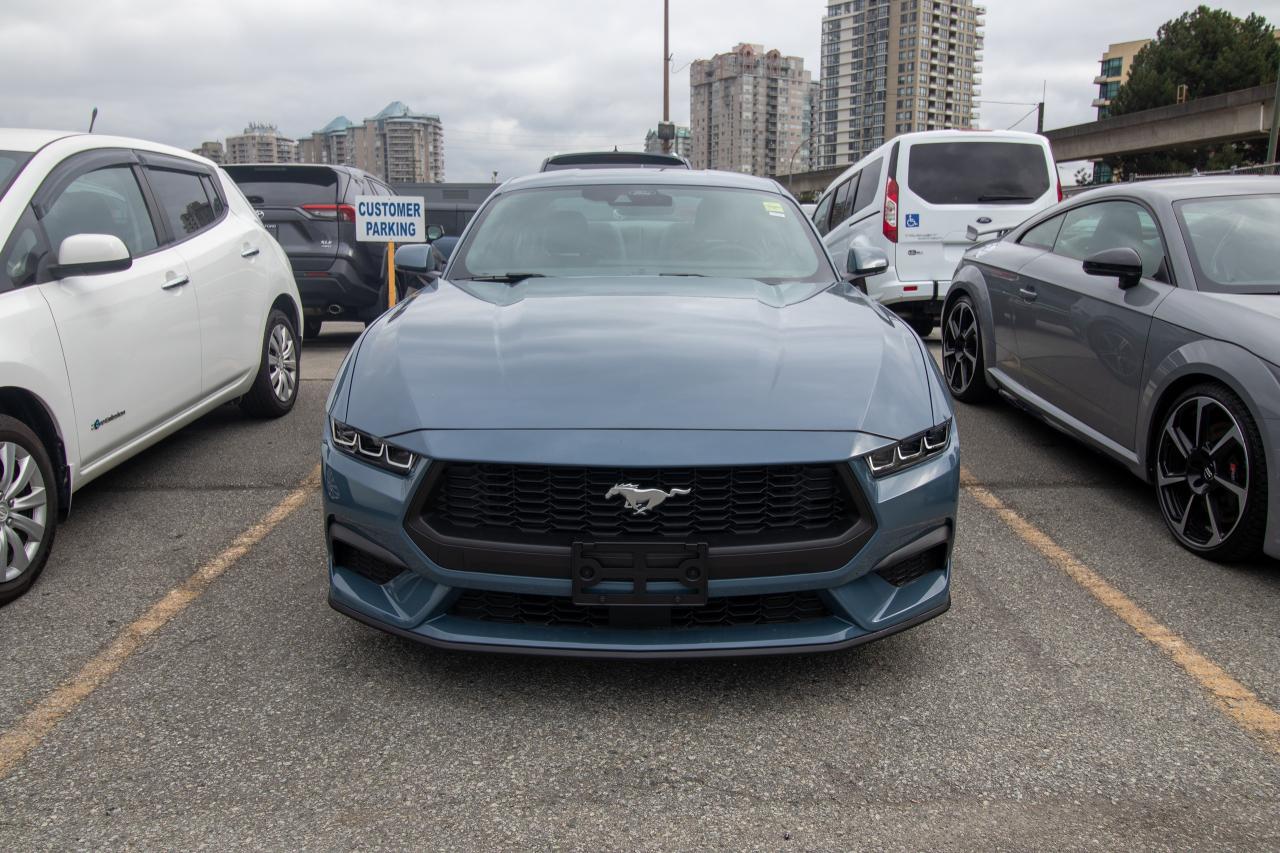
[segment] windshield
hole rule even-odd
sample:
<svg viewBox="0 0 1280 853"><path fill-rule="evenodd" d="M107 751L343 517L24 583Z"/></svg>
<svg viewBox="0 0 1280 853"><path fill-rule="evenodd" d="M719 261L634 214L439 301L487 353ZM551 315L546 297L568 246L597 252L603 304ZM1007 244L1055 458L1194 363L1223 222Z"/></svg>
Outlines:
<svg viewBox="0 0 1280 853"><path fill-rule="evenodd" d="M800 210L788 198L768 192L699 186L665 186L638 184L577 186L517 191L501 196L488 206L457 251L449 275L453 279L494 278L681 275L757 279L768 283L832 281L835 272Z"/></svg>
<svg viewBox="0 0 1280 853"><path fill-rule="evenodd" d="M21 169L30 158L31 154L27 152L0 151L0 198L2 198Z"/></svg>
<svg viewBox="0 0 1280 853"><path fill-rule="evenodd" d="M932 143L915 143L909 148L908 188L924 201L934 204L1024 204L1037 200L1050 190L1051 183L1045 152L1039 144L1013 142L956 141Z"/></svg>
<svg viewBox="0 0 1280 853"><path fill-rule="evenodd" d="M1280 292L1280 244L1275 239L1275 232L1280 223L1280 195L1257 195L1188 200L1176 204L1175 209L1188 246L1198 284L1202 289L1273 293Z"/></svg>

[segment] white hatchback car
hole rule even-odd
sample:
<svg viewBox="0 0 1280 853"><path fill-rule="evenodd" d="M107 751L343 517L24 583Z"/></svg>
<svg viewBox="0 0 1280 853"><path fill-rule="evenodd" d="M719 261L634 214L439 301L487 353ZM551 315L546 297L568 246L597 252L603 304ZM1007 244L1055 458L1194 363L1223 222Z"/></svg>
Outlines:
<svg viewBox="0 0 1280 853"><path fill-rule="evenodd" d="M929 334L936 323L953 274L965 250L974 245L966 234L970 225L980 232L1007 230L1063 199L1055 163L1046 137L1025 132L944 130L909 133L896 137L847 169L823 192L812 218L839 270L843 268L850 247L880 249L890 262L886 271L865 278L866 293L902 316L922 336Z"/></svg>
<svg viewBox="0 0 1280 853"><path fill-rule="evenodd" d="M47 561L58 519L66 514L73 493L100 474L219 405L236 399L253 416L277 417L291 410L298 392L300 300L288 260L236 186L214 163L181 150L131 139L47 131L0 130L0 604L20 595L33 583Z"/></svg>

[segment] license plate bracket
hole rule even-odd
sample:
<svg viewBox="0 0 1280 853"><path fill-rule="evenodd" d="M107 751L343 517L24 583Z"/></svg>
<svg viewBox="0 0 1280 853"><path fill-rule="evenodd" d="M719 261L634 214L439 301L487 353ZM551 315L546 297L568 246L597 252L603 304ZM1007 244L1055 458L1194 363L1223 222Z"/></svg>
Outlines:
<svg viewBox="0 0 1280 853"><path fill-rule="evenodd" d="M699 606L707 603L707 546L703 543L691 544L604 542L574 542L571 551L571 569L573 602L580 605L629 606Z"/></svg>

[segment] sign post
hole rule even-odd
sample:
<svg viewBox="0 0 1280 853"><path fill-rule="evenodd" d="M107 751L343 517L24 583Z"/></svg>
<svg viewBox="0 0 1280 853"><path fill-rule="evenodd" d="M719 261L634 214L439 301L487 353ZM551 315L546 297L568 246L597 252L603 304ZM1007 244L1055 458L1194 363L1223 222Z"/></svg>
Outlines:
<svg viewBox="0 0 1280 853"><path fill-rule="evenodd" d="M355 201L356 215L356 235L359 242L385 242L387 246L387 264L388 308L393 307L397 300L395 274L395 243L414 243L426 242L425 205L423 197L401 196L358 196Z"/></svg>

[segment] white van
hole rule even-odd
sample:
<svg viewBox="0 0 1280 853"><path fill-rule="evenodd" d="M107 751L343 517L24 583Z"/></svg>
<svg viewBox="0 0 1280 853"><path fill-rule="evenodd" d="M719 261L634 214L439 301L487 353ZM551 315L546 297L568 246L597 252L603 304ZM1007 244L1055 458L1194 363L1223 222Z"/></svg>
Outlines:
<svg viewBox="0 0 1280 853"><path fill-rule="evenodd" d="M942 130L903 134L885 144L841 174L822 194L812 218L839 270L851 245L883 249L890 263L885 273L866 278L867 293L902 316L923 337L935 326L953 273L965 249L973 245L966 235L969 225L982 232L1011 228L1062 199L1061 187L1048 141L1042 136L1023 132Z"/></svg>

